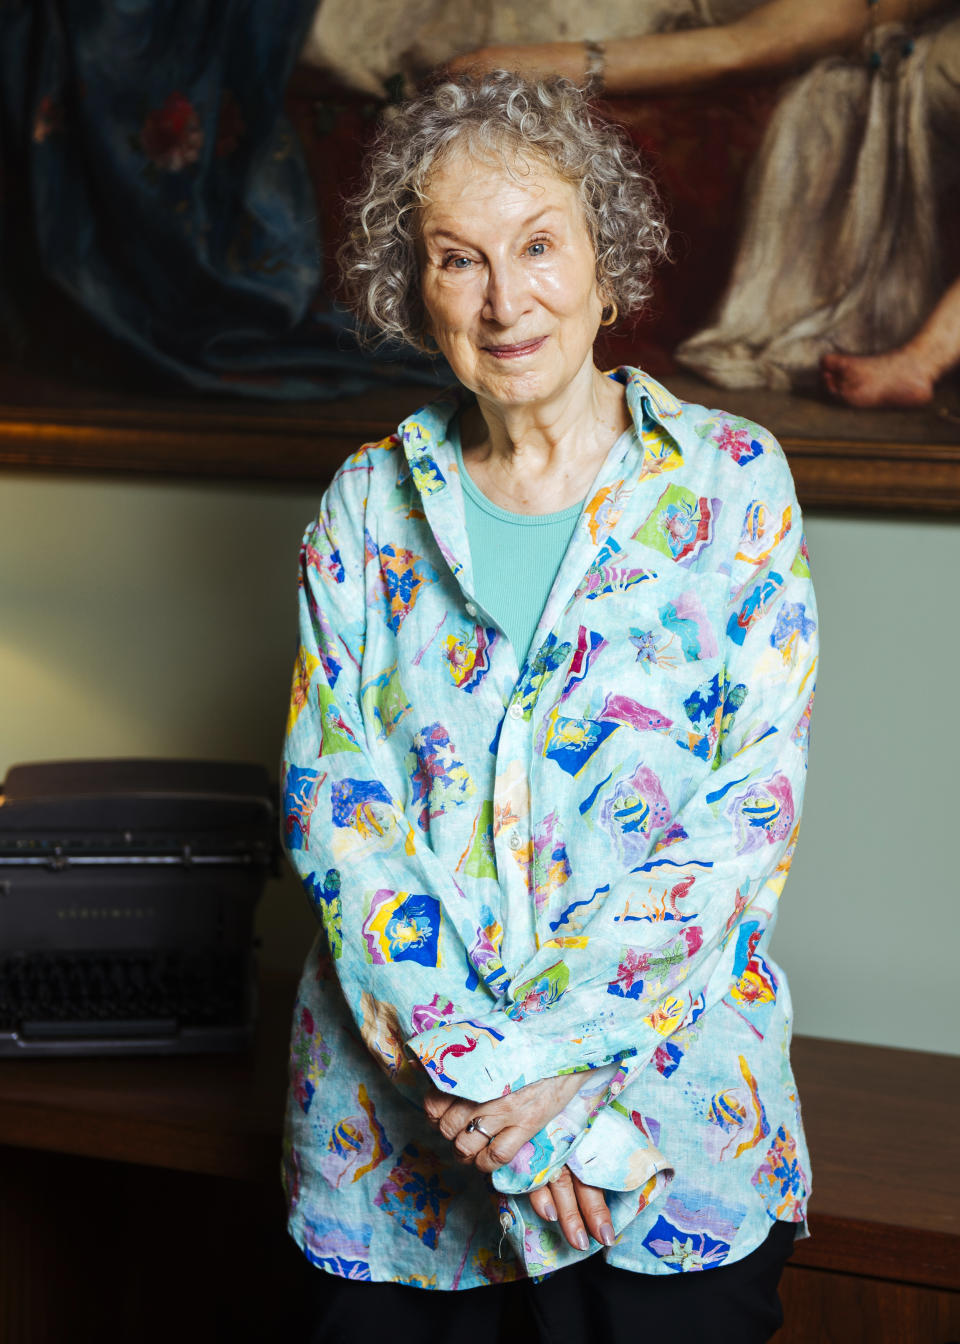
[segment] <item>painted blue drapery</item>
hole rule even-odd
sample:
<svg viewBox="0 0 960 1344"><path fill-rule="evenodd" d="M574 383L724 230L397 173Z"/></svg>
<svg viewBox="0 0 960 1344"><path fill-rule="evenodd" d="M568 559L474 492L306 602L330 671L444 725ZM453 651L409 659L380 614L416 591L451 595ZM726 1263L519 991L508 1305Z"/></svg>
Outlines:
<svg viewBox="0 0 960 1344"><path fill-rule="evenodd" d="M283 109L283 92L316 0L0 0L0 85L4 271L0 281L0 312L8 344L29 355L45 343L35 295L46 284L137 357L133 362L201 391L323 398L359 392L384 379L430 381L432 366L408 350L372 356L358 348L349 320L322 297L316 205L300 146Z"/></svg>

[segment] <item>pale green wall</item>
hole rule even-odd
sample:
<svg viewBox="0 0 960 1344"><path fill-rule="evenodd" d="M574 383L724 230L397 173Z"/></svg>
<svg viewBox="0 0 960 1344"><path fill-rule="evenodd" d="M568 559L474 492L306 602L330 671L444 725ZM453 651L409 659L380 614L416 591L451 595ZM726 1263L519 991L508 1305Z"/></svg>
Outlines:
<svg viewBox="0 0 960 1344"><path fill-rule="evenodd" d="M92 755L192 755L276 762L294 647L296 549L319 492L290 488L23 475L0 475L0 772L17 760ZM954 594L960 570L960 529L952 524L815 518L808 520L824 647L813 733L808 801L794 871L787 885L775 952L790 973L799 1029L814 1035L957 1052L957 878L947 857L956 825L960 717L952 704L960 661L960 607ZM303 958L313 921L293 880L270 884L259 916L263 960L273 968L293 968Z"/></svg>

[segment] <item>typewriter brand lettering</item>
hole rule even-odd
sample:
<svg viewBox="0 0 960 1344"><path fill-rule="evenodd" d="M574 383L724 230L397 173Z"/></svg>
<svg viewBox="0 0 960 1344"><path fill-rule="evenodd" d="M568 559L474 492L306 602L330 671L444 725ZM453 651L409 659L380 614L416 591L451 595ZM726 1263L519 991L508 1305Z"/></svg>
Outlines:
<svg viewBox="0 0 960 1344"><path fill-rule="evenodd" d="M156 907L106 907L74 906L57 909L57 918L61 920L95 920L118 919L134 920L156 918Z"/></svg>

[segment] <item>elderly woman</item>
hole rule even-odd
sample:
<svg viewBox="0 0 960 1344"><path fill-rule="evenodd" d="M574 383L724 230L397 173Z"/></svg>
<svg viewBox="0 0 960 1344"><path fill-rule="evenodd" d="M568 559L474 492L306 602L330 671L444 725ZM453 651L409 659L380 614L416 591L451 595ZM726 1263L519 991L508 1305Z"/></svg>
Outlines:
<svg viewBox="0 0 960 1344"><path fill-rule="evenodd" d="M295 1005L285 1170L291 1235L316 1267L316 1340L360 1341L385 1328L424 1339L491 1342L521 1292L543 1340L668 1338L672 1341L766 1341L779 1323L776 1281L805 1212L809 1167L789 1063L790 997L766 947L796 838L816 656L816 618L791 473L775 440L756 424L680 401L635 367L602 374L592 359L598 328L646 301L651 262L664 252L665 229L649 180L617 132L597 121L574 84L498 73L445 83L398 110L376 144L341 261L357 313L376 329L442 351L460 385L341 466L302 545L301 636L284 763L287 846L322 922Z"/></svg>

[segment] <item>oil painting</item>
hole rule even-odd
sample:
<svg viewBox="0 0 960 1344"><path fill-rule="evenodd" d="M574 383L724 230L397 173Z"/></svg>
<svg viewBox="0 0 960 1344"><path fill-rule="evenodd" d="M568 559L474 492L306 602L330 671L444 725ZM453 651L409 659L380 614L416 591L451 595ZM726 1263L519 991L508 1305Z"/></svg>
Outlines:
<svg viewBox="0 0 960 1344"><path fill-rule="evenodd" d="M390 104L441 74L503 67L591 83L598 110L642 149L669 211L673 263L661 268L652 304L639 320L613 325L601 343L604 363L639 363L686 397L762 420L802 454L844 456L861 485L870 466L896 473L910 455L913 480L928 483L906 507L960 508L960 236L954 223L960 199L960 12L939 0L839 0L828 7L799 0L613 0L602 8L558 0L534 7L494 0L288 0L211 45L201 40L206 4L191 12L197 43L172 40L161 0L45 24L25 6L4 10L5 50L25 57L6 91L3 179L13 208L0 233L7 278L0 286L4 357L0 385L7 420L25 374L68 371L74 387L117 375L146 400L169 388L265 415L270 403L336 442L336 424L358 425L357 408L391 403L391 387L442 383L443 371L415 351L366 349L337 303L336 265L343 201L359 178L365 151ZM31 461L32 444L0 448L5 461ZM116 408L118 462L130 414ZM30 181L29 199L12 188Z"/></svg>

